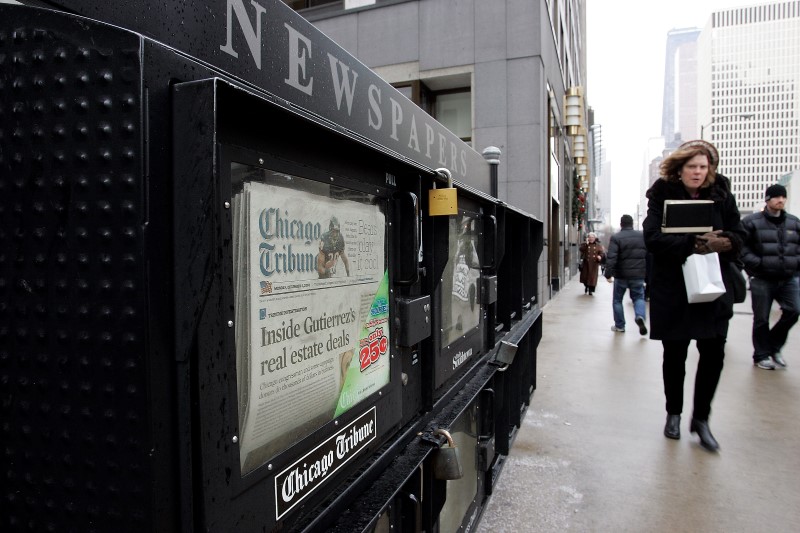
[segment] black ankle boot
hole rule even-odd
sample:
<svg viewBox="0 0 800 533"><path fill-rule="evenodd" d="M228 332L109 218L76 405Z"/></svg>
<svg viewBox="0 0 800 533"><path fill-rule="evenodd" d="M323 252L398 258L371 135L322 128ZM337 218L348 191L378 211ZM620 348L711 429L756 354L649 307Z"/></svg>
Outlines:
<svg viewBox="0 0 800 533"><path fill-rule="evenodd" d="M681 415L673 415L667 414L666 424L664 428L664 433L665 437L672 439L680 439L680 423Z"/></svg>
<svg viewBox="0 0 800 533"><path fill-rule="evenodd" d="M690 429L691 433L696 433L700 439L701 446L710 451L715 452L719 450L719 444L711 433L707 420L698 420L693 418L691 422Z"/></svg>

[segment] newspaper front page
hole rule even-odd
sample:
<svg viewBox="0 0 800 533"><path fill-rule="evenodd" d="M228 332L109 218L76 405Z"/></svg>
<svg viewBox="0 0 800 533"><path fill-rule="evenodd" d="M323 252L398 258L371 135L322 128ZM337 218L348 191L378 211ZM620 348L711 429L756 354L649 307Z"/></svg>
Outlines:
<svg viewBox="0 0 800 533"><path fill-rule="evenodd" d="M304 191L257 182L247 182L234 202L234 234L237 305L237 380L239 393L240 459L243 476L389 383L390 338L385 214L375 205L343 199L334 199Z"/></svg>

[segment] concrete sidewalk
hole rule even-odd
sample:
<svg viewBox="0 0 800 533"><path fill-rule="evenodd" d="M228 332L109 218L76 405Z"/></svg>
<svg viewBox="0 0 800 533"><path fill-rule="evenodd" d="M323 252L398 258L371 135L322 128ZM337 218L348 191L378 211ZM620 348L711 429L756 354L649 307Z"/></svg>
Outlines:
<svg viewBox="0 0 800 533"><path fill-rule="evenodd" d="M750 301L736 305L728 336L725 366L712 408L710 426L722 449L717 455L700 448L697 437L689 433L697 355L693 342L689 351L680 441L666 439L662 433L666 415L661 374L662 344L639 335L628 296L625 301L626 333L612 333L611 285L602 279L593 298L585 295L582 284L572 280L544 309L543 336L538 352L538 385L525 419L477 531L485 533L514 532L800 532L800 324L793 329L783 352L789 368L784 371L767 371L752 367L751 320Z"/></svg>

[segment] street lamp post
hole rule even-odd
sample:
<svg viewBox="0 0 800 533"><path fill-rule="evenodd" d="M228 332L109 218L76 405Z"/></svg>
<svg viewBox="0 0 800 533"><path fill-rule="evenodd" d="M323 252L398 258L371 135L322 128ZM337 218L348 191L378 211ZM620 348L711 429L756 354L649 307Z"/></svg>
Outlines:
<svg viewBox="0 0 800 533"><path fill-rule="evenodd" d="M489 146L483 150L482 154L485 159L490 165L490 194L495 198L499 198L498 167L500 162L501 150L494 146Z"/></svg>
<svg viewBox="0 0 800 533"><path fill-rule="evenodd" d="M720 120L724 118L738 117L745 120L749 119L755 116L754 114L739 114L737 115L726 115L719 117L712 118L712 119L709 123L700 126L700 139L703 140L704 138L704 129L710 126Z"/></svg>

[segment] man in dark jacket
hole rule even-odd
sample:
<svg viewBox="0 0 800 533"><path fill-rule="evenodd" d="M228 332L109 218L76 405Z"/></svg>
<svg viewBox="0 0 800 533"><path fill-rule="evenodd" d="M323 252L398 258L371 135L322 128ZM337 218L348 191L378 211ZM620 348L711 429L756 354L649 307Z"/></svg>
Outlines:
<svg viewBox="0 0 800 533"><path fill-rule="evenodd" d="M621 230L612 236L606 256L605 276L610 283L614 279L613 301L612 305L615 325L611 329L616 332L625 332L625 319L622 301L627 288L634 305L635 319L641 335L647 335L647 328L645 324L646 312L644 285L646 273L646 261L647 251L642 231L633 230L633 218L627 214L622 216L620 222Z"/></svg>
<svg viewBox="0 0 800 533"><path fill-rule="evenodd" d="M800 219L784 211L787 193L784 186L776 184L768 187L765 194L766 205L763 211L745 217L742 222L747 235L741 258L750 277L751 296L754 319L752 334L754 366L769 370L786 369L786 363L780 352L786 341L790 328L797 322L800 309L800 285L797 278L800 273ZM781 309L781 316L773 327L769 328L769 317L773 301L777 301Z"/></svg>

